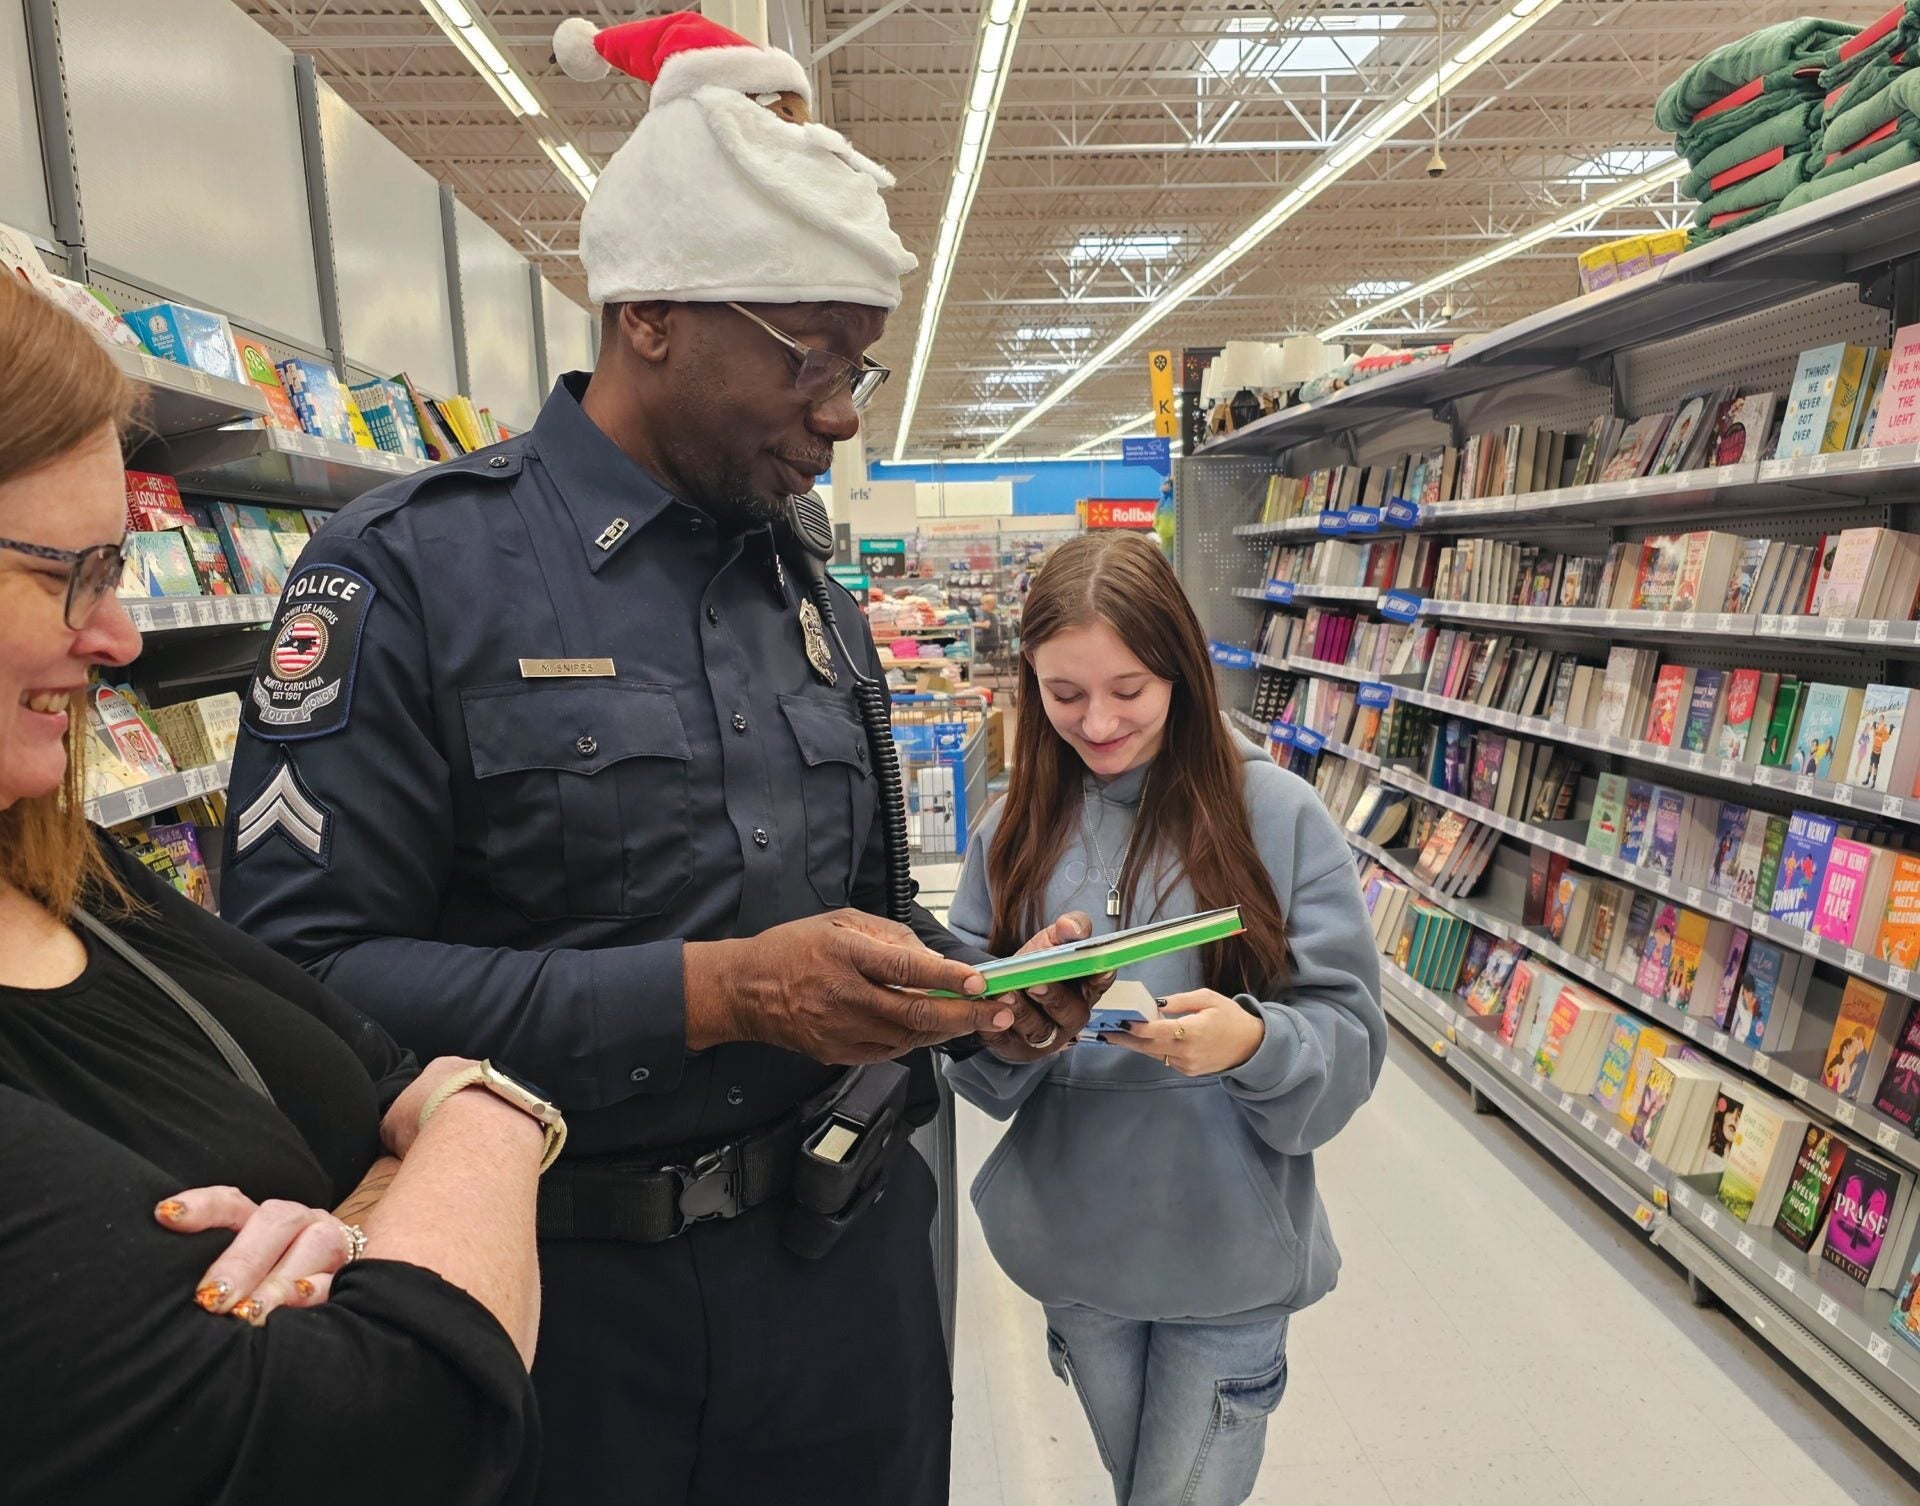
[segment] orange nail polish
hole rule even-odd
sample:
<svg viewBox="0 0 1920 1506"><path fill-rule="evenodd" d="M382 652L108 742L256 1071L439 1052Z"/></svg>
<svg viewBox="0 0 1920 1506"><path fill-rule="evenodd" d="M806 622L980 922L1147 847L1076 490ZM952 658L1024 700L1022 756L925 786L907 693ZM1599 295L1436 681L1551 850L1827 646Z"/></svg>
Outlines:
<svg viewBox="0 0 1920 1506"><path fill-rule="evenodd" d="M263 1320L265 1311L263 1305L254 1298L246 1298L235 1304L230 1314L248 1323L257 1325Z"/></svg>
<svg viewBox="0 0 1920 1506"><path fill-rule="evenodd" d="M157 1216L163 1221L174 1222L184 1217L187 1211L186 1206L177 1199L168 1199L158 1204L155 1211Z"/></svg>
<svg viewBox="0 0 1920 1506"><path fill-rule="evenodd" d="M231 1284L224 1277L203 1284L195 1293L195 1301L207 1311L216 1311L231 1291Z"/></svg>
<svg viewBox="0 0 1920 1506"><path fill-rule="evenodd" d="M298 1278L294 1283L294 1288L299 1297L304 1300L310 1299L314 1295L315 1289L313 1282L305 1278Z"/></svg>

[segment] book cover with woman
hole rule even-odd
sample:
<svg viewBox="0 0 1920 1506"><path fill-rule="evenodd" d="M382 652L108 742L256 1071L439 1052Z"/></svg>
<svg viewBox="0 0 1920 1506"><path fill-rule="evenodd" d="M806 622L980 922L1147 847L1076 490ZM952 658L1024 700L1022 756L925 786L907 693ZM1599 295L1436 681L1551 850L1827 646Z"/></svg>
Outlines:
<svg viewBox="0 0 1920 1506"><path fill-rule="evenodd" d="M1260 1468L1267 1419L1285 1391L1287 1319L1332 1290L1340 1261L1315 1182L1313 1156L1370 1096L1386 1055L1377 959L1349 851L1311 787L1232 732L1220 713L1203 634L1170 566L1150 539L1109 533L1062 544L1034 584L1023 619L1019 726L1012 784L972 842L948 921L955 933L1007 953L1030 912L1086 911L1098 933L1237 903L1247 928L1238 938L1124 970L1162 1000L1160 1021L1025 1061L983 1052L948 1069L957 1092L1010 1126L972 1189L989 1246L1007 1275L1045 1306L1050 1360L1080 1395L1121 1506L1172 1501L1218 1506L1245 1500Z"/></svg>

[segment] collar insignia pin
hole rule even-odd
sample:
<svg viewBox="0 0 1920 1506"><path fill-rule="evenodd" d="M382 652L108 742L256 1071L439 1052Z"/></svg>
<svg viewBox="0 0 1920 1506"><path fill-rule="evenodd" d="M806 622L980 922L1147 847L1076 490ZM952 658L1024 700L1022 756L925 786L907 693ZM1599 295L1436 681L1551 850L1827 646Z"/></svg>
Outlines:
<svg viewBox="0 0 1920 1506"><path fill-rule="evenodd" d="M610 550L625 534L631 528L628 520L623 517L616 517L598 536L595 542L602 551Z"/></svg>

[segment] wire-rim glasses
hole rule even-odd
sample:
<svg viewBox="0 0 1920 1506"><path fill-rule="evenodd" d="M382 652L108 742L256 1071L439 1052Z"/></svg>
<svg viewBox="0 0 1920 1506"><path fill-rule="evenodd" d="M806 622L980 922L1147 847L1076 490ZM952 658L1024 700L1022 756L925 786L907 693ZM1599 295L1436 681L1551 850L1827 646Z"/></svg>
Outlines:
<svg viewBox="0 0 1920 1506"><path fill-rule="evenodd" d="M101 544L78 550L68 550L0 537L0 549L66 565L69 571L64 616L66 627L76 631L84 627L103 599L116 588L122 576L124 560L122 544Z"/></svg>
<svg viewBox="0 0 1920 1506"><path fill-rule="evenodd" d="M796 389L811 407L829 402L842 391L850 392L852 405L856 411L863 410L891 374L890 369L869 361L857 364L833 352L804 344L737 303L728 302L726 306L750 320L781 343L796 360Z"/></svg>

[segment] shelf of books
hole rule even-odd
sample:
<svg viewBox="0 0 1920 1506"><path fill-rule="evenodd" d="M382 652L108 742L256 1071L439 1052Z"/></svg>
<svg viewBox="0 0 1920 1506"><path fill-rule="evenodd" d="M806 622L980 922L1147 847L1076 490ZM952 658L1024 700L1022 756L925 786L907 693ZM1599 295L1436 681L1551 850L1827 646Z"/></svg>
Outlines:
<svg viewBox="0 0 1920 1506"><path fill-rule="evenodd" d="M1920 306L1882 258L1920 258L1920 168L1755 227L1625 284L1547 311L1382 382L1274 415L1180 462L1175 478L1184 576L1209 631L1244 644L1253 675L1220 677L1235 725L1315 786L1355 847L1393 1013L1413 1036L1654 1237L1909 1462L1920 1464L1920 667ZM1868 281L1898 290L1891 309L1856 296Z"/></svg>
<svg viewBox="0 0 1920 1506"><path fill-rule="evenodd" d="M278 605L278 596L253 593L212 596L177 596L170 598L134 598L127 600L126 606L136 628L144 634L163 633L191 629L262 625L271 619Z"/></svg>
<svg viewBox="0 0 1920 1506"><path fill-rule="evenodd" d="M118 368L141 387L140 421L143 430L158 438L169 439L238 422L256 421L266 416L269 406L265 395L252 384L207 373L157 357L141 349L116 344L108 349Z"/></svg>
<svg viewBox="0 0 1920 1506"><path fill-rule="evenodd" d="M318 508L337 508L383 483L428 467L428 461L317 436L278 429L216 431L183 437L170 446L174 478L184 490L216 496L267 498L279 503Z"/></svg>
<svg viewBox="0 0 1920 1506"><path fill-rule="evenodd" d="M226 791L232 761L223 760L216 764L184 769L148 780L117 791L88 799L85 804L89 819L102 826L113 826L141 818L153 812L179 806L186 802Z"/></svg>

